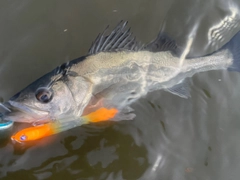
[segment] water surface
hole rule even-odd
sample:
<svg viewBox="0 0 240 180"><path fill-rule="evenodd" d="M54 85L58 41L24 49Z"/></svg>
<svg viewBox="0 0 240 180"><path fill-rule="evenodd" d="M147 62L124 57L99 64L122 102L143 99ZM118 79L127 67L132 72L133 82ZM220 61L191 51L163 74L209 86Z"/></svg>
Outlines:
<svg viewBox="0 0 240 180"><path fill-rule="evenodd" d="M240 175L240 142L240 115L239 111L240 93L240 74L235 72L217 71L213 71L205 73L200 73L191 78L191 98L184 99L163 91L152 92L132 105L137 116L133 121L107 122L82 126L38 141L28 145L13 144L9 139L9 135L21 128L23 124L17 124L9 131L0 132L1 136L0 147L0 178L5 179L82 179L95 180L147 179L154 180L164 179L179 180L194 180L198 179L213 180L239 179ZM226 17L231 17L232 7L238 7L233 2L198 0L192 1L188 0L172 1L167 0L115 1L110 0L96 1L65 1L61 0L39 1L24 0L26 1L0 1L0 81L1 85L0 95L6 100L14 94L39 77L64 62L85 55L96 35L104 29L108 24L113 27L121 20L128 20L133 32L143 43L152 40L160 30L166 32L180 44L184 46L193 28L197 29L194 34L194 40L190 54L198 56L212 52L217 46L207 46L208 44L207 34L210 28L217 24ZM218 45L222 45L239 29L234 25Z"/></svg>

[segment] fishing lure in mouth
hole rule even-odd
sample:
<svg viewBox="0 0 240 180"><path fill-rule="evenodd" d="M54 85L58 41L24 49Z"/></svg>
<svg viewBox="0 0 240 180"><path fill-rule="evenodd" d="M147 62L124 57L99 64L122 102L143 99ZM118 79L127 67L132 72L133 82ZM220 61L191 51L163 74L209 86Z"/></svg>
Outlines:
<svg viewBox="0 0 240 180"><path fill-rule="evenodd" d="M106 121L114 117L118 112L118 110L113 108L111 109L103 108L101 108L85 116L81 117L77 119L66 122L63 122L57 121L32 127L26 128L18 132L11 137L12 140L20 143L25 142L33 141L36 140L52 135L62 132L81 125L84 124Z"/></svg>

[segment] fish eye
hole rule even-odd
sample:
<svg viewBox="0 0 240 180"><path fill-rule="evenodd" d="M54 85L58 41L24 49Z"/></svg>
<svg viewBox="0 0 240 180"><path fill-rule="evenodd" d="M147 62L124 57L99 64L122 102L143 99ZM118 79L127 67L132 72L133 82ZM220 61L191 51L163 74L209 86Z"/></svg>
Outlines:
<svg viewBox="0 0 240 180"><path fill-rule="evenodd" d="M49 89L43 88L41 88L37 90L36 95L35 95L37 100L43 103L47 103L51 101L53 96L53 92Z"/></svg>

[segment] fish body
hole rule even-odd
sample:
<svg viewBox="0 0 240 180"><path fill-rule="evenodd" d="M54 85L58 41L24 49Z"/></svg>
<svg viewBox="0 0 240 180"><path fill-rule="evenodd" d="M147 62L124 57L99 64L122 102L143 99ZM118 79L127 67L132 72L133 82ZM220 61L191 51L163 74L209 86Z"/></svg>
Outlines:
<svg viewBox="0 0 240 180"><path fill-rule="evenodd" d="M125 29L126 23L121 23L109 34L105 36L105 31L101 34L97 38L90 49L88 55L79 58L63 64L34 82L3 104L9 111L2 112L5 120L33 123L42 123L49 122L49 119L63 122L72 121L80 117L85 116L101 108L116 109L118 113L110 119L115 121L133 119L135 115L130 105L135 101L149 92L161 89L165 90L185 98L190 96L188 90L184 84L185 79L192 76L197 73L211 70L224 69L229 69L239 71L239 59L236 55L239 51L240 32L230 41L218 51L208 56L185 59L182 61L179 55L180 49L175 42L165 37L160 34L154 41L145 46L141 46L131 35L130 31Z"/></svg>

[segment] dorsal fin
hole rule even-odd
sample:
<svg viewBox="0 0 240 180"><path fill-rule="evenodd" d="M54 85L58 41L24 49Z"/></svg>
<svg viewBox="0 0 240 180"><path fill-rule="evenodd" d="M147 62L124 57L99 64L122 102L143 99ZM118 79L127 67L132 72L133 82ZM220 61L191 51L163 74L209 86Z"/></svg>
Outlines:
<svg viewBox="0 0 240 180"><path fill-rule="evenodd" d="M171 51L173 53L177 55L181 55L182 51L181 47L179 47L175 41L165 34L160 32L155 40L154 40L148 44L144 47L144 50L147 50L153 52L167 51Z"/></svg>
<svg viewBox="0 0 240 180"><path fill-rule="evenodd" d="M114 29L110 34L105 34L108 28L108 25L107 28L101 33L100 33L92 44L90 48L88 53L89 55L94 54L101 52L110 52L124 50L137 51L141 49L141 43L137 42L130 31L130 28L126 29L126 26L128 22L126 20L125 22L121 21Z"/></svg>

